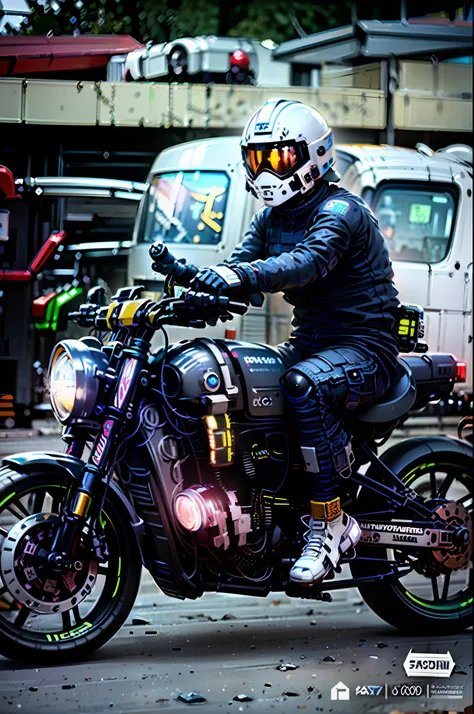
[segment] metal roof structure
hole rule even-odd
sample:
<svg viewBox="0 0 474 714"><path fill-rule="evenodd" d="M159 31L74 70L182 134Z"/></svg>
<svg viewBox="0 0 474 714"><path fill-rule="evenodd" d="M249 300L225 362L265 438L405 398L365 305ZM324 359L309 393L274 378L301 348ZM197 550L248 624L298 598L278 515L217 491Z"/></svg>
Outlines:
<svg viewBox="0 0 474 714"><path fill-rule="evenodd" d="M472 53L472 22L461 20L450 21L442 19L421 18L417 20L405 20L393 22L374 20L356 22L355 24L313 34L303 38L284 42L273 51L272 56L274 60L288 61L292 63L318 66L325 63L355 63L359 60L374 61L388 58L392 56L416 58L421 55L434 54L441 59L468 55Z"/></svg>
<svg viewBox="0 0 474 714"><path fill-rule="evenodd" d="M123 55L143 47L143 45L127 35L79 35L77 36L57 36L53 37L39 36L0 36L0 76L27 76L39 73L65 71L70 70L76 72L106 66L112 56Z"/></svg>
<svg viewBox="0 0 474 714"><path fill-rule="evenodd" d="M344 154L350 156L352 160L359 161L365 169L380 168L385 168L389 170L397 169L401 167L420 168L426 168L429 172L435 170L438 175L445 175L446 179L451 181L454 166L458 164L460 169L467 166L472 172L472 148L465 145L454 145L448 146L435 152L422 145L417 149L407 148L398 146L363 144L337 144L336 149L339 157Z"/></svg>

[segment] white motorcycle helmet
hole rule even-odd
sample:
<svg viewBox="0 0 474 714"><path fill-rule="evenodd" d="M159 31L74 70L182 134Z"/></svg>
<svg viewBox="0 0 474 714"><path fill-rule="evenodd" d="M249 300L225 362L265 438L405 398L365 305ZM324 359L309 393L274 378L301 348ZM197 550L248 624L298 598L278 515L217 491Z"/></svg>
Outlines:
<svg viewBox="0 0 474 714"><path fill-rule="evenodd" d="M249 120L242 135L241 148L247 179L247 188L267 206L279 206L299 194L304 194L312 189L316 181L323 178L328 181L339 181L340 175L334 170L335 156L332 131L321 114L311 107L296 101L279 98L267 101Z"/></svg>

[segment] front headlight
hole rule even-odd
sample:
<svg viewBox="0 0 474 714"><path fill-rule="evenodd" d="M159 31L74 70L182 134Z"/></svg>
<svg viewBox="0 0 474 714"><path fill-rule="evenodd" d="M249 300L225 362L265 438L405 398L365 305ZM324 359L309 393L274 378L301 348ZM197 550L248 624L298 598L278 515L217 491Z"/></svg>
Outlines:
<svg viewBox="0 0 474 714"><path fill-rule="evenodd" d="M92 338L85 338L78 340L65 340L57 344L52 353L48 372L50 397L52 407L56 417L61 423L65 424L71 420L81 418L86 419L91 417L96 403L99 390L99 381L96 376L97 370L105 371L108 365L106 357L100 348L100 343Z"/></svg>

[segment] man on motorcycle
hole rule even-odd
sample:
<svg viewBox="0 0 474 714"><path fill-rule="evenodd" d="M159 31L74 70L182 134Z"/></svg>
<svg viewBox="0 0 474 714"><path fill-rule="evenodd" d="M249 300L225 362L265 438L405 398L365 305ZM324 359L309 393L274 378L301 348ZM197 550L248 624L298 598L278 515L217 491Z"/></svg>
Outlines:
<svg viewBox="0 0 474 714"><path fill-rule="evenodd" d="M386 392L396 368L397 349L394 331L395 312L398 302L389 255L375 217L362 199L335 185L340 178L334 167L335 157L332 132L323 117L311 107L292 100L276 99L269 101L251 117L244 130L241 145L248 189L265 204L254 216L242 242L222 265L200 269L190 286L194 291L217 294L235 290L246 293L284 292L284 300L294 306L291 337L279 349L289 369L281 380L290 414L298 429L303 460L311 480L310 523L303 552L290 571L290 579L301 584L311 584L325 577L338 563L342 554L358 542L361 531L356 521L342 512L338 489L338 478L350 476L353 458L350 433L341 421L340 411L369 404Z"/></svg>

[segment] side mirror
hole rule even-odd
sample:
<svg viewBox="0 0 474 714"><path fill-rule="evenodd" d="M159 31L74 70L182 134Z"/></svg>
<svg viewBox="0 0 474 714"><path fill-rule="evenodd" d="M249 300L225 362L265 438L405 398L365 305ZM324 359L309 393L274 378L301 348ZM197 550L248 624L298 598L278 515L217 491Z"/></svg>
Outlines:
<svg viewBox="0 0 474 714"><path fill-rule="evenodd" d="M87 294L86 303L88 304L92 304L100 306L104 306L106 301L105 290L104 286L96 286L89 290Z"/></svg>

